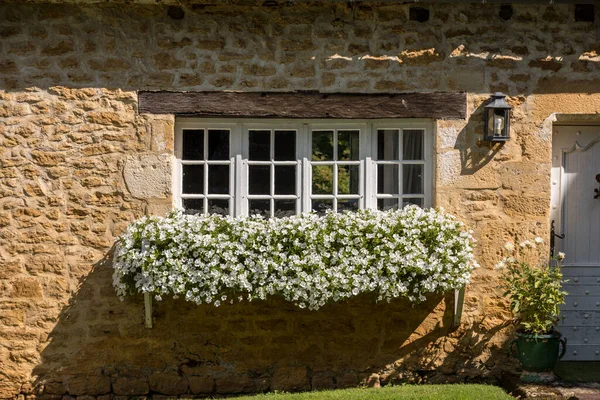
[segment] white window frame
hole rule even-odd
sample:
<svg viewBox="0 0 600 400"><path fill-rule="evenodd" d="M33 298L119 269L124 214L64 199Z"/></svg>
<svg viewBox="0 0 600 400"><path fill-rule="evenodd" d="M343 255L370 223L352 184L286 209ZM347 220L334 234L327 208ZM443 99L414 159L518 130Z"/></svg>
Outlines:
<svg viewBox="0 0 600 400"><path fill-rule="evenodd" d="M312 137L309 133L315 130L331 130L335 132L347 130L359 130L360 145L358 162L341 161L342 164L359 164L359 208L377 208L377 199L388 196L377 195L377 132L382 129L405 130L424 130L424 152L422 161L402 161L403 165L413 163L424 164L423 196L402 194L402 197L424 197L424 207L431 207L433 203L433 187L435 132L434 120L422 119L333 120L315 119L267 119L233 118L229 119L177 117L175 123L175 159L173 171L173 207L182 208L182 198L199 197L182 194L182 165L195 162L182 161L183 148L183 129L205 130L205 151L207 151L208 129L230 129L230 215L235 216L248 215L248 202L253 196L248 194L248 172L249 130L295 130L297 161L290 163L297 165L297 212L311 212L311 200L322 196L312 195L311 164L332 164L335 162L312 162ZM337 198L342 199L357 196L333 194ZM206 198L221 198L229 195L210 195ZM209 184L205 176L205 185ZM205 213L207 209L205 200Z"/></svg>

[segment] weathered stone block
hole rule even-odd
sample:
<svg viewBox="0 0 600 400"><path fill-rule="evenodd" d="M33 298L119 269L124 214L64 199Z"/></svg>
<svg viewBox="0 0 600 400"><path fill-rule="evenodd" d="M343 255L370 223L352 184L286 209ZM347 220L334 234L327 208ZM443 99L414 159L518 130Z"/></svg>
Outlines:
<svg viewBox="0 0 600 400"><path fill-rule="evenodd" d="M171 189L171 156L167 155L160 155L150 154L136 157L131 156L126 159L123 173L125 182L131 195L137 198L149 199L152 198L165 198L170 195Z"/></svg>
<svg viewBox="0 0 600 400"><path fill-rule="evenodd" d="M300 367L280 367L274 371L271 382L271 390L295 391L306 390L310 389L310 383L308 377L306 368Z"/></svg>
<svg viewBox="0 0 600 400"><path fill-rule="evenodd" d="M111 392L111 386L109 377L99 376L76 376L70 378L68 381L68 393L71 395L75 395L79 396L84 395L92 395L94 396L106 394Z"/></svg>
<svg viewBox="0 0 600 400"><path fill-rule="evenodd" d="M147 381L139 379L133 378L117 378L112 385L112 390L114 394L119 395L131 396L134 395L138 396L141 395L145 395L149 393L149 385Z"/></svg>
<svg viewBox="0 0 600 400"><path fill-rule="evenodd" d="M189 381L190 389L193 394L209 394L213 393L214 387L215 385L213 377L193 376L189 376Z"/></svg>
<svg viewBox="0 0 600 400"><path fill-rule="evenodd" d="M189 383L187 378L183 378L176 375L164 374L156 374L149 377L149 384L150 390L161 394L168 395L177 395L187 393L189 387Z"/></svg>

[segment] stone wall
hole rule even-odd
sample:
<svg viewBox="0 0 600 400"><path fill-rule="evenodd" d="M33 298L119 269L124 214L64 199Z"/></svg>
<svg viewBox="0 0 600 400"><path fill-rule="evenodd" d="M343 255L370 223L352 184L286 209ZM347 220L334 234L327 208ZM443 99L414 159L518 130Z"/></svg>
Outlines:
<svg viewBox="0 0 600 400"><path fill-rule="evenodd" d="M455 381L494 380L510 365L503 347L510 329L493 265L505 240L516 234L548 235L551 128L557 114L599 114L600 60L595 24L573 21L573 6L514 6L512 19L503 20L494 5L431 5L429 22L410 21L408 5L304 4L270 7L239 4L235 6L198 4L172 10L149 5L52 5L0 4L0 354L0 398L59 398L70 396L178 395L312 389L410 381ZM129 222L145 214L162 214L171 207L169 160L173 151L174 117L137 114L137 89L278 91L311 90L330 92L468 91L468 118L464 121L437 121L436 204L454 212L474 228L479 241L478 254L481 265L467 291L463 326L453 330L451 296L432 298L416 308L402 301L378 305L368 295L313 312L298 309L277 298L264 302L215 308L168 300L156 305L154 329L144 329L142 298L118 301L111 286L110 254L112 243ZM481 107L491 91L506 91L515 107L511 142L491 147L481 143Z"/></svg>

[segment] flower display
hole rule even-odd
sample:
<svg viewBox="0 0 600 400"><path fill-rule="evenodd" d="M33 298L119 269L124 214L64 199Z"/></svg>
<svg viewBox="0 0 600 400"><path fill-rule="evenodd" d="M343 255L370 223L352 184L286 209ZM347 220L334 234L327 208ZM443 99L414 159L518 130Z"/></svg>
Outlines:
<svg viewBox="0 0 600 400"><path fill-rule="evenodd" d="M408 206L404 209L392 211L361 210L356 212L334 213L329 211L324 217L311 213L277 219L264 219L258 216L232 218L215 215L187 215L178 210L165 217L144 217L132 223L118 240L115 252L113 282L118 295L122 298L128 294L150 293L159 301L165 296L181 297L198 304L208 303L217 306L243 300L264 299L270 295L279 295L301 308L317 309L332 301L337 301L368 292L376 293L379 300L389 301L394 298L404 297L413 302L423 301L428 293L438 293L463 287L469 282L472 269L477 266L473 254L474 238L461 222L451 215L437 210Z"/></svg>

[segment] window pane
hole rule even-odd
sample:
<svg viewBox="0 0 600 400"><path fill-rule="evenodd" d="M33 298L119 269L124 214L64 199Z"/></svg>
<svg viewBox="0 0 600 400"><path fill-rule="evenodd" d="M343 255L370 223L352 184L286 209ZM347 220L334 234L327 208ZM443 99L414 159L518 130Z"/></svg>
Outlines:
<svg viewBox="0 0 600 400"><path fill-rule="evenodd" d="M254 215L258 214L266 218L270 218L270 200L249 200L249 215Z"/></svg>
<svg viewBox="0 0 600 400"><path fill-rule="evenodd" d="M204 130L183 130L183 137L182 160L204 160Z"/></svg>
<svg viewBox="0 0 600 400"><path fill-rule="evenodd" d="M358 199L344 199L342 200L338 200L337 205L337 210L338 212L347 211L354 211L358 210Z"/></svg>
<svg viewBox="0 0 600 400"><path fill-rule="evenodd" d="M378 140L377 144L378 152L378 160L399 160L399 130L378 130Z"/></svg>
<svg viewBox="0 0 600 400"><path fill-rule="evenodd" d="M333 199L329 200L330 199L320 199L316 200L312 200L312 210L318 213L319 214L324 214L328 210L332 210L333 208Z"/></svg>
<svg viewBox="0 0 600 400"><path fill-rule="evenodd" d="M338 160L359 160L359 131L339 131L338 134Z"/></svg>
<svg viewBox="0 0 600 400"><path fill-rule="evenodd" d="M312 194L333 194L333 166L329 165L312 165Z"/></svg>
<svg viewBox="0 0 600 400"><path fill-rule="evenodd" d="M403 194L423 194L423 165L403 165Z"/></svg>
<svg viewBox="0 0 600 400"><path fill-rule="evenodd" d="M424 138L423 131L419 130L403 130L403 160L423 160L423 142Z"/></svg>
<svg viewBox="0 0 600 400"><path fill-rule="evenodd" d="M296 194L296 166L275 166L275 194L280 195Z"/></svg>
<svg viewBox="0 0 600 400"><path fill-rule="evenodd" d="M249 194L257 194L270 195L270 165L249 165Z"/></svg>
<svg viewBox="0 0 600 400"><path fill-rule="evenodd" d="M204 165L183 165L182 193L189 194L204 194Z"/></svg>
<svg viewBox="0 0 600 400"><path fill-rule="evenodd" d="M275 204L274 217L279 218L283 217L292 216L296 214L296 200L275 200Z"/></svg>
<svg viewBox="0 0 600 400"><path fill-rule="evenodd" d="M414 204L420 207L423 207L423 200L425 199L419 198L411 198L409 199L403 199L403 207L404 207L409 204Z"/></svg>
<svg viewBox="0 0 600 400"><path fill-rule="evenodd" d="M274 159L277 161L291 161L296 160L296 131L275 131L275 140Z"/></svg>
<svg viewBox="0 0 600 400"><path fill-rule="evenodd" d="M229 160L230 157L229 152L229 130L208 130L208 160Z"/></svg>
<svg viewBox="0 0 600 400"><path fill-rule="evenodd" d="M182 201L183 207L185 211L186 214L202 214L204 209L204 199L183 199Z"/></svg>
<svg viewBox="0 0 600 400"><path fill-rule="evenodd" d="M208 213L211 214L219 214L225 216L229 215L229 200L227 199L208 199Z"/></svg>
<svg viewBox="0 0 600 400"><path fill-rule="evenodd" d="M394 198L395 199L378 199L377 206L379 210L387 210L394 209L398 208L398 199Z"/></svg>
<svg viewBox="0 0 600 400"><path fill-rule="evenodd" d="M333 131L312 131L312 159L320 161L333 160Z"/></svg>
<svg viewBox="0 0 600 400"><path fill-rule="evenodd" d="M265 130L261 131L253 130L249 132L249 160L270 160L270 138L271 134L269 130Z"/></svg>
<svg viewBox="0 0 600 400"><path fill-rule="evenodd" d="M399 165L395 164L387 164L383 165L379 164L377 170L377 185L378 189L377 192L383 194L399 194Z"/></svg>
<svg viewBox="0 0 600 400"><path fill-rule="evenodd" d="M338 165L338 194L359 194L359 165Z"/></svg>
<svg viewBox="0 0 600 400"><path fill-rule="evenodd" d="M229 194L229 182L230 174L229 170L230 166L228 165L208 165L208 194Z"/></svg>

